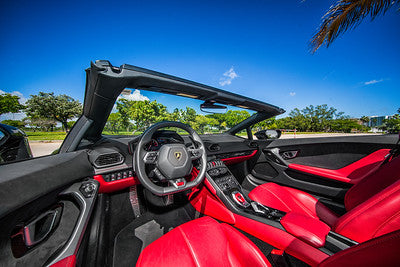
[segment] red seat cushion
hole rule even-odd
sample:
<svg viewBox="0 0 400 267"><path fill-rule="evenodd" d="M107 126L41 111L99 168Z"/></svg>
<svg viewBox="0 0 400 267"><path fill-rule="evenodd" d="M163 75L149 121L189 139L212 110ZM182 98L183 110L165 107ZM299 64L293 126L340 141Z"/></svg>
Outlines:
<svg viewBox="0 0 400 267"><path fill-rule="evenodd" d="M317 219L319 219L331 226L335 225L338 218L339 217L315 198L309 194L302 191L291 188L278 185L274 183L267 183L256 187L250 192L249 197L253 200L258 202L266 206L287 212L294 212L308 216Z"/></svg>
<svg viewBox="0 0 400 267"><path fill-rule="evenodd" d="M209 217L203 217L181 225L152 243L143 250L138 261L137 266L216 266L220 267L227 266L271 266L265 257L257 247L246 237L231 226L225 224L221 224Z"/></svg>
<svg viewBox="0 0 400 267"><path fill-rule="evenodd" d="M382 236L357 245L336 253L323 261L318 266L322 267L351 266L360 266L364 267L381 266L400 266L400 255L399 251L400 245L400 231L396 231Z"/></svg>

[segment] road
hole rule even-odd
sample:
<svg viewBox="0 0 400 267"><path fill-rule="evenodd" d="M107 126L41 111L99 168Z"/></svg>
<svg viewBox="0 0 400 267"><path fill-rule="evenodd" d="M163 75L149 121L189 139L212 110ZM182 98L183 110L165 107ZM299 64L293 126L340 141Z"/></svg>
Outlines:
<svg viewBox="0 0 400 267"><path fill-rule="evenodd" d="M46 155L50 155L52 152L60 147L62 143L62 141L31 141L30 144L31 149L34 157L37 157ZM376 135L374 134L355 134L335 133L325 133L321 134L296 134L298 135L290 134L286 134L282 135L280 139L309 138L327 137L344 136L353 136L372 135Z"/></svg>
<svg viewBox="0 0 400 267"><path fill-rule="evenodd" d="M62 143L62 141L30 141L29 143L33 156L36 157L42 156L49 155L54 151L60 147Z"/></svg>
<svg viewBox="0 0 400 267"><path fill-rule="evenodd" d="M382 134L366 133L361 133L357 134L353 133L330 133L312 134L298 134L294 135L293 133L286 133L281 136L280 139L284 139L303 138L313 138L330 137L349 136L362 136L369 135L367 136L376 135L380 135Z"/></svg>

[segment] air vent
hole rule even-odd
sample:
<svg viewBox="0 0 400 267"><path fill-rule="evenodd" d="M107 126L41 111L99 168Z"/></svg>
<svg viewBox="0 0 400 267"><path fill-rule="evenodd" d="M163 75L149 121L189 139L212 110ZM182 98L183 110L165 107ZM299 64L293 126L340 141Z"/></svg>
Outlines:
<svg viewBox="0 0 400 267"><path fill-rule="evenodd" d="M214 152L216 152L220 150L221 148L219 144L212 144L208 147L209 151Z"/></svg>
<svg viewBox="0 0 400 267"><path fill-rule="evenodd" d="M250 147L254 148L258 148L258 146L257 142L253 141L252 141L247 145Z"/></svg>
<svg viewBox="0 0 400 267"><path fill-rule="evenodd" d="M119 153L117 152L113 152L115 153L111 153L103 154L99 155L94 162L94 164L95 166L101 168L116 165L121 163L124 161L124 157Z"/></svg>

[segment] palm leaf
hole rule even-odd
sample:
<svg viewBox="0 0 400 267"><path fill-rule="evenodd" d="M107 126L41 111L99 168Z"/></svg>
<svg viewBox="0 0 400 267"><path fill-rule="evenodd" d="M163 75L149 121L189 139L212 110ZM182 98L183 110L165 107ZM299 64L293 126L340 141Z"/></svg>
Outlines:
<svg viewBox="0 0 400 267"><path fill-rule="evenodd" d="M318 48L324 44L328 47L338 36L348 30L358 26L363 19L368 16L371 16L372 21L376 16L385 14L388 9L394 5L400 3L400 0L339 0L336 4L331 6L327 13L323 16L321 25L319 27L317 33L315 33L310 42L312 53L314 53Z"/></svg>

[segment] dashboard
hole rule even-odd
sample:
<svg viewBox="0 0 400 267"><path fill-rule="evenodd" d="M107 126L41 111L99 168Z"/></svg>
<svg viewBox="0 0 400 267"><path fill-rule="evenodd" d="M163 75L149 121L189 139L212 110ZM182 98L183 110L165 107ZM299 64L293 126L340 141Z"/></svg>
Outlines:
<svg viewBox="0 0 400 267"><path fill-rule="evenodd" d="M134 151L141 136L107 136L95 144L85 148L89 150L89 158L94 168L94 178L100 182L100 193L114 192L140 183L137 178L134 169L133 163ZM239 163L251 158L256 155L257 151L261 151L257 140L249 140L239 137L227 134L214 134L212 135L202 135L200 136L205 146L207 155L209 159L217 159L221 160L227 165ZM157 151L165 144L179 143L189 147L193 146L193 140L187 135L179 135L177 132L169 130L161 130L154 133L150 142L145 145L144 149L148 151Z"/></svg>
<svg viewBox="0 0 400 267"><path fill-rule="evenodd" d="M165 130L161 130L154 133L154 134L151 141L145 145L145 150L148 151L156 151L160 149L163 145L168 144L178 143L183 144L185 143L184 139L178 134L174 131Z"/></svg>

